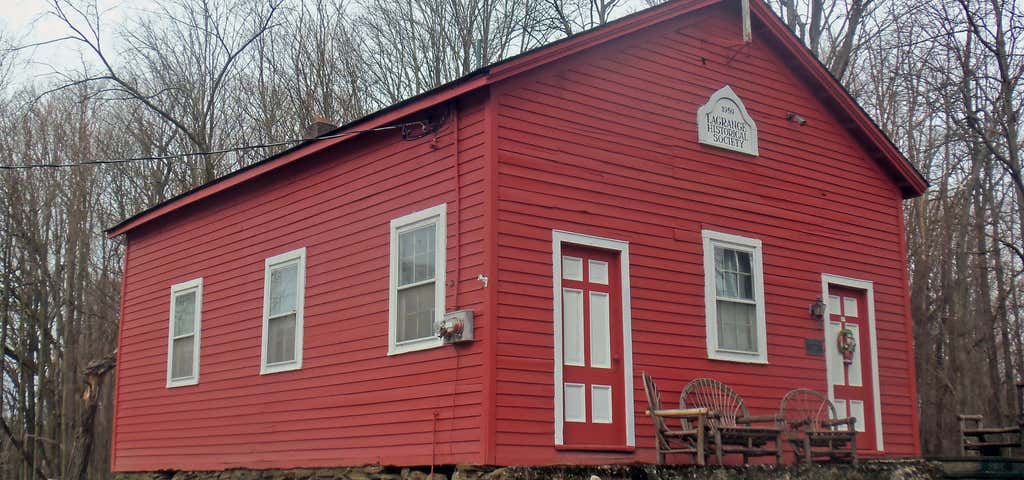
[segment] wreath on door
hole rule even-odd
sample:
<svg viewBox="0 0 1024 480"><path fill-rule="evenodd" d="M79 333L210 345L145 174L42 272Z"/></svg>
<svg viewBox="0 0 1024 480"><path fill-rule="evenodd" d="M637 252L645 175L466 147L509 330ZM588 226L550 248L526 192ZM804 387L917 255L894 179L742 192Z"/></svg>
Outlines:
<svg viewBox="0 0 1024 480"><path fill-rule="evenodd" d="M839 351L842 355L844 363L851 364L857 349L857 341L855 333L850 328L844 328L839 331L837 339L837 343Z"/></svg>

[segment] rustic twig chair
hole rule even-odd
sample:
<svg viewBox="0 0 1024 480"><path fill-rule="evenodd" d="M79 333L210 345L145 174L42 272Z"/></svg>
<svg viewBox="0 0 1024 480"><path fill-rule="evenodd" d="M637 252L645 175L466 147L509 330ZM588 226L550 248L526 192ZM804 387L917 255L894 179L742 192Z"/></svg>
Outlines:
<svg viewBox="0 0 1024 480"><path fill-rule="evenodd" d="M669 454L684 453L693 455L696 463L700 465L705 465L706 447L706 418L708 413L708 409L669 410L663 409L660 400L660 395L653 380L646 371L642 375L649 408L645 413L653 418L656 438L657 462L661 464L665 463L665 456ZM683 423L683 428L675 430L668 427L667 419L680 419Z"/></svg>
<svg viewBox="0 0 1024 480"><path fill-rule="evenodd" d="M851 417L839 418L832 402L823 394L817 391L808 389L795 389L786 394L780 404L780 416L784 419L785 437L793 447L797 458L809 464L817 458L829 460L846 460L857 464L856 431L856 419Z"/></svg>
<svg viewBox="0 0 1024 480"><path fill-rule="evenodd" d="M776 414L764 416L751 416L748 411L741 397L725 384L715 380L706 378L698 378L688 383L681 393L680 408L705 408L714 413L707 418L711 436L708 448L715 454L718 464L722 464L723 456L730 453L742 453L744 465L748 463L750 457L775 455L777 464L782 463L782 429L780 425L780 417ZM683 424L684 429L689 427L685 418Z"/></svg>

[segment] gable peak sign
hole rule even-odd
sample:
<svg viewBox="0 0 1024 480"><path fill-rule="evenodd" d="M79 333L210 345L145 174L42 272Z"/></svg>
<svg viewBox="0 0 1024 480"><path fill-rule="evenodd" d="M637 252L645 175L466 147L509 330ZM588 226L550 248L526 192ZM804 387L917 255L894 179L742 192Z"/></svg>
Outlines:
<svg viewBox="0 0 1024 480"><path fill-rule="evenodd" d="M758 156L757 135L757 129L756 125L747 112L743 103L731 88L727 85L714 93L705 105L698 110L698 141L701 143L754 156Z"/></svg>

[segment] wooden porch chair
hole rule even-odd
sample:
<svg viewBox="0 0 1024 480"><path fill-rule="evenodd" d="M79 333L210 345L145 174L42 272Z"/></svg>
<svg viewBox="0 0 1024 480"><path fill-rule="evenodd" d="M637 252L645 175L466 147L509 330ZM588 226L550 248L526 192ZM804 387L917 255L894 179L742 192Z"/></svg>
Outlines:
<svg viewBox="0 0 1024 480"><path fill-rule="evenodd" d="M808 389L795 389L785 395L780 404L780 415L784 421L784 436L792 446L797 457L807 463L811 463L816 459L833 460L846 460L857 464L856 431L856 418L838 418L834 404L821 392Z"/></svg>
<svg viewBox="0 0 1024 480"><path fill-rule="evenodd" d="M782 435L781 420L778 414L751 417L741 397L725 384L709 378L698 378L688 383L681 393L680 408L705 408L714 413L706 419L711 437L708 445L711 452L715 454L717 462L721 465L724 454L737 453L742 455L744 464L748 463L750 457L775 455L777 465L782 463ZM684 428L690 428L684 418L683 423Z"/></svg>
<svg viewBox="0 0 1024 480"><path fill-rule="evenodd" d="M645 413L653 419L655 429L657 458L658 464L664 464L666 455L680 453L692 454L697 465L704 465L706 454L706 418L708 413L708 409L663 409L660 400L660 395L653 380L647 372L642 372L645 393L648 401L649 408ZM677 419L683 422L683 429L671 429L667 423L667 419Z"/></svg>

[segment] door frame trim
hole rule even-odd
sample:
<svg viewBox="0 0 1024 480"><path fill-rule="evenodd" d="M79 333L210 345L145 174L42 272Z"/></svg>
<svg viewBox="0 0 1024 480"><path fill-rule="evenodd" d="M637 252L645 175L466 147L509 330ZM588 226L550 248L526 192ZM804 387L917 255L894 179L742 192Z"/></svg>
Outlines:
<svg viewBox="0 0 1024 480"><path fill-rule="evenodd" d="M823 273L821 277L822 293L822 300L828 305L829 285L833 285L865 291L868 314L869 341L871 349L871 378L874 408L874 423L876 440L875 444L877 452L884 452L881 405L879 383L879 371L873 282L837 275ZM830 363L834 348L836 350L835 339L824 338L826 353L826 377L828 398L833 401L835 400L833 381L831 374L832 369ZM829 315L827 311L822 324L829 321ZM827 328L822 329L827 333Z"/></svg>
<svg viewBox="0 0 1024 480"><path fill-rule="evenodd" d="M564 401L562 388L563 382L563 334L562 330L561 259L562 244L567 243L616 251L620 254L621 295L623 340L623 358L625 409L625 447L635 447L635 429L633 387L633 362L631 332L631 318L629 270L629 242L609 238L552 229L552 253L554 356L554 445L559 446L564 445Z"/></svg>

